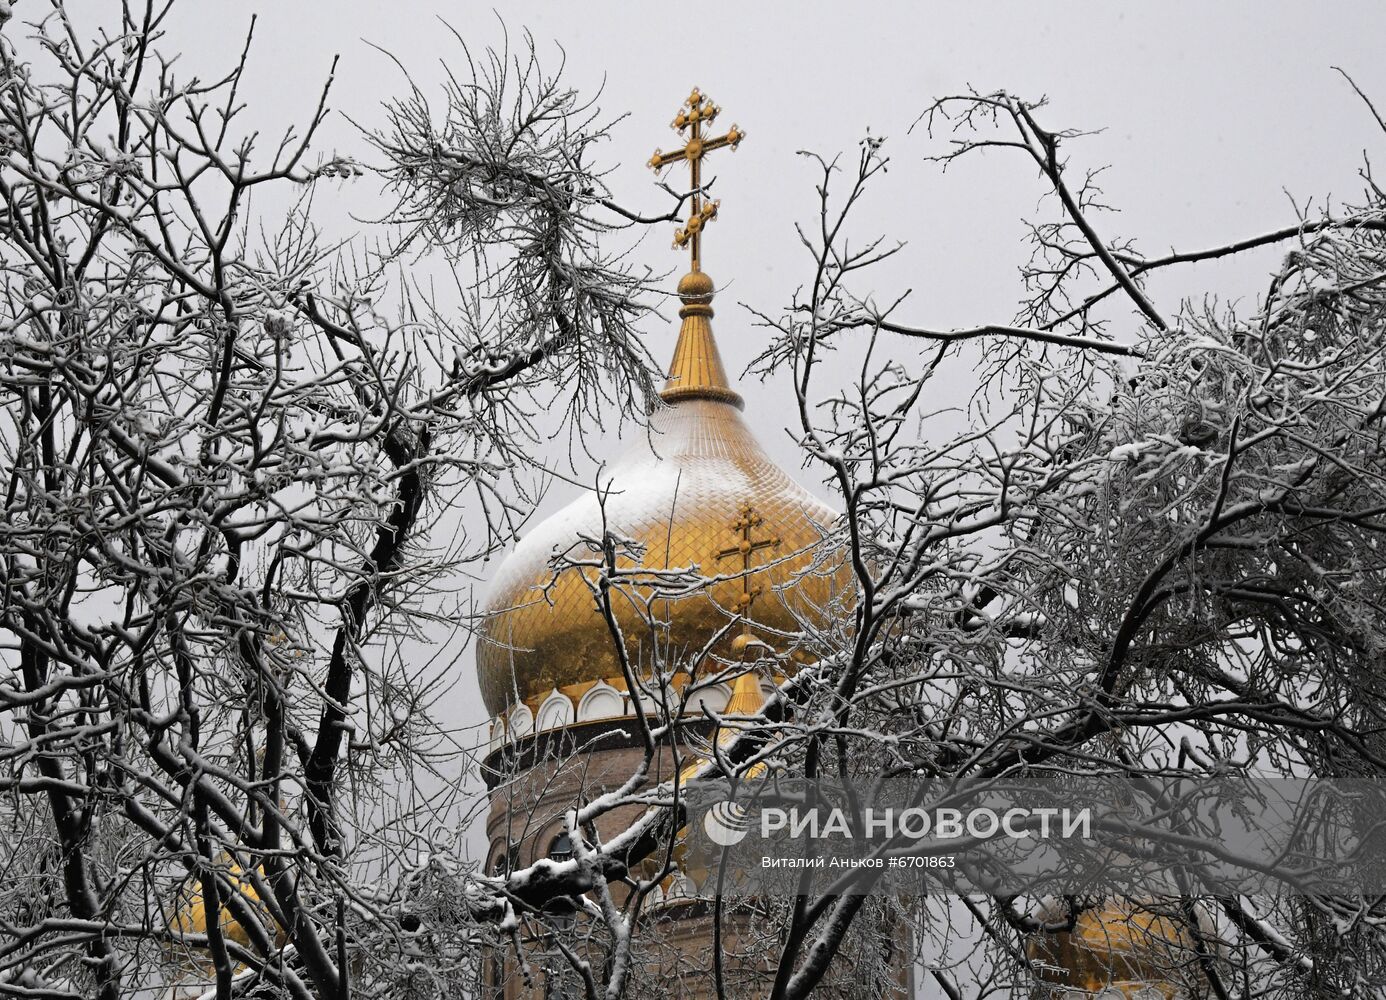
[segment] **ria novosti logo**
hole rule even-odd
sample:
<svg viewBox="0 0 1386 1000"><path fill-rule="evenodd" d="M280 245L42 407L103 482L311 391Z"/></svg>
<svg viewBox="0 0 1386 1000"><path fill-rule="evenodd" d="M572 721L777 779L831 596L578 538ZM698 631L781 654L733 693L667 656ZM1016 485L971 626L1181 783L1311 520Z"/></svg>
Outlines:
<svg viewBox="0 0 1386 1000"><path fill-rule="evenodd" d="M760 839L770 842L794 839L849 841L861 839L918 841L930 837L943 841L967 838L982 843L999 836L1011 840L1092 837L1092 810L1060 808L963 809L949 808L866 809L855 818L838 808L800 810L758 805L753 816L751 809L727 798L715 802L703 813L703 828L711 842L722 847L733 847L745 840L756 826Z"/></svg>
<svg viewBox="0 0 1386 1000"><path fill-rule="evenodd" d="M705 813L703 819L704 830L712 842L723 847L731 847L737 845L748 836L751 823L749 811L744 807L728 799L714 803Z"/></svg>
<svg viewBox="0 0 1386 1000"><path fill-rule="evenodd" d="M1275 894L1287 886L1273 873L1284 855L1300 857L1315 871L1316 890L1330 896L1386 891L1386 842L1378 823L1386 811L1386 782L1286 779L1236 772L1193 781L1180 772L1167 780L1145 777L1140 785L1113 775L1018 775L973 787L940 786L908 776L864 789L770 773L753 782L704 778L683 788L687 829L697 833L687 843L694 869L711 870L759 893L802 892L802 884L763 878L762 869L866 867L864 859L884 859L887 877L851 884L845 891L916 893L918 877L944 877L962 891L992 891L998 879L1044 892L1146 892L1153 868L1124 860L1158 850L1161 880L1184 872L1231 895ZM915 864L918 859L952 858L955 851L959 864ZM1315 845L1307 848L1303 832L1313 826Z"/></svg>

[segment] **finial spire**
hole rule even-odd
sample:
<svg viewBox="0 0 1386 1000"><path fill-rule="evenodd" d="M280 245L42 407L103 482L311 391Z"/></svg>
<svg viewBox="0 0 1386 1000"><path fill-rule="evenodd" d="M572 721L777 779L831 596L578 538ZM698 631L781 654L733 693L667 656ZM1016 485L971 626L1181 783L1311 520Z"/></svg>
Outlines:
<svg viewBox="0 0 1386 1000"><path fill-rule="evenodd" d="M711 278L701 271L701 234L706 224L716 217L719 201L704 201L701 161L710 151L725 147L735 149L746 135L735 124L722 136L704 136L704 126L710 126L722 109L695 88L673 121L672 128L688 137L683 147L667 154L657 149L649 164L657 173L676 162L687 161L691 172L691 197L688 221L675 232L674 246L691 250L690 272L679 282L682 326L662 398L671 403L685 399L707 399L729 403L741 409L743 399L730 386L712 334L711 323L714 286Z"/></svg>
<svg viewBox="0 0 1386 1000"><path fill-rule="evenodd" d="M747 670L736 679L731 697L724 711L725 716L754 716L763 708L765 701L758 678L754 670ZM737 730L724 731L723 739L739 735Z"/></svg>
<svg viewBox="0 0 1386 1000"><path fill-rule="evenodd" d="M691 272L701 271L701 234L706 224L716 218L719 201L704 201L701 168L702 159L710 152L723 147L736 148L745 135L734 123L725 134L715 137L703 136L703 125L710 126L720 112L720 108L695 87L672 123L672 127L681 134L687 133L687 141L681 149L668 153L656 150L648 165L658 173L675 162L688 161L691 174L691 200L688 222L675 232L674 245L680 248L687 246L691 251Z"/></svg>

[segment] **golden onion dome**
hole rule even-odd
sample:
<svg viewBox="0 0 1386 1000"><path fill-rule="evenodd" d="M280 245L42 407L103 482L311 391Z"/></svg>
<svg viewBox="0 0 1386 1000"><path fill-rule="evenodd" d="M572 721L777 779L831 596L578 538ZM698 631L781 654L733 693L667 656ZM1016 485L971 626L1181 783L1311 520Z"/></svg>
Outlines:
<svg viewBox="0 0 1386 1000"><path fill-rule="evenodd" d="M820 540L837 515L771 462L742 417L743 402L728 381L711 328L713 283L705 273L694 271L679 282L681 329L660 407L650 416L649 431L600 479L600 491L586 493L530 531L498 569L485 600L476 658L482 698L494 718L521 701L533 710L556 689L576 702L586 690L603 681L620 690L626 687L612 635L593 595L594 568L556 567L564 556L593 560L589 542L607 535L638 544L640 559L621 558L622 568L654 570L693 569L708 582L684 596L654 603L654 630L638 608L640 593L612 598L632 662L649 671L651 642L679 657L700 649L723 628L729 633L710 651L715 659L740 660L749 646L788 650L804 619L822 613L841 581L841 568L825 569ZM727 627L741 609L749 607L740 626Z"/></svg>
<svg viewBox="0 0 1386 1000"><path fill-rule="evenodd" d="M192 879L182 887L178 899L178 907L169 928L180 934L204 935L208 933L207 915L200 880ZM245 877L240 866L232 862L228 866L227 879L231 887L261 920L270 935L281 947L287 939L282 929L277 926L266 911L264 905L251 880ZM223 936L230 941L247 948L252 946L250 934L234 917L229 907L223 905L218 923Z"/></svg>
<svg viewBox="0 0 1386 1000"><path fill-rule="evenodd" d="M1193 995L1186 984L1196 981L1198 956L1193 935L1170 901L1164 904L1116 899L1078 913L1070 929L1033 934L1027 943L1027 951L1045 988L1062 996L1074 995L1129 1000L1172 1000ZM1060 915L1048 912L1043 918L1052 924Z"/></svg>

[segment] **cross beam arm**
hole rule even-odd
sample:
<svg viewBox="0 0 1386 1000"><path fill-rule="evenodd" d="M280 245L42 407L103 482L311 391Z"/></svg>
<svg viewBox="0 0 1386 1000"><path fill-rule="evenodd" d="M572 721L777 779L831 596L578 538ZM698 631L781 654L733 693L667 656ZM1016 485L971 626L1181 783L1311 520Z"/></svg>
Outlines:
<svg viewBox="0 0 1386 1000"><path fill-rule="evenodd" d="M687 159L687 149L683 148L673 152L665 153L658 150L651 158L647 165L658 172L671 164Z"/></svg>
<svg viewBox="0 0 1386 1000"><path fill-rule="evenodd" d="M704 140L702 146L702 153L725 147L736 148L745 137L745 133L734 125L724 135Z"/></svg>
<svg viewBox="0 0 1386 1000"><path fill-rule="evenodd" d="M648 166L657 171L678 162L699 160L709 152L722 148L730 148L734 150L745 137L745 132L734 125L724 135L702 139L694 139L682 148L667 153L657 150L648 162Z"/></svg>
<svg viewBox="0 0 1386 1000"><path fill-rule="evenodd" d="M738 545L721 550L715 554L718 559L722 559L740 555L745 557L754 552L767 548L778 548L781 543L781 538L776 537L752 542L747 541ZM746 569L750 569L749 564Z"/></svg>
<svg viewBox="0 0 1386 1000"><path fill-rule="evenodd" d="M669 152L657 149L647 164L657 172L677 163L685 162L689 165L691 199L688 222L675 232L675 246L687 246L691 252L691 271L700 272L701 234L707 223L716 218L717 203L705 204L701 174L702 161L712 151L723 148L735 149L746 135L735 123L721 136L705 136L703 127L710 127L721 109L695 88L672 123L675 130L686 136L686 143L679 149Z"/></svg>

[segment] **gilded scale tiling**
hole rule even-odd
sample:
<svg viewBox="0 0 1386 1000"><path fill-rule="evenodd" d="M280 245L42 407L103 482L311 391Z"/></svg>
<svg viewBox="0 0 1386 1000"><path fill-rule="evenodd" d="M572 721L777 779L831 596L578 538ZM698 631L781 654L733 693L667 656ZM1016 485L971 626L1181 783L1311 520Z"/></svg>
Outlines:
<svg viewBox="0 0 1386 1000"><path fill-rule="evenodd" d="M779 545L757 547L748 580L756 596L747 617L753 637L778 650L788 649L803 620L813 621L846 581L841 561L826 558L820 542L837 515L770 461L741 415L742 399L729 387L710 327L712 280L695 272L680 282L682 328L664 397L668 405L652 415L649 434L619 461L602 483L609 488L604 505L595 493L585 494L538 526L521 541L493 580L477 659L482 695L492 716L500 715L518 699L534 710L554 688L576 699L600 679L624 689L615 642L581 571L571 567L555 575L555 557L598 558L579 538L601 539L604 522L612 536L633 539L645 548L640 566L649 569L696 568L701 575L727 577L685 597L656 605L655 612L668 625L652 631L631 599L619 596L613 601L632 661L648 671L657 644L664 662L689 655L730 622L747 585L742 560L718 557L743 539L738 523L749 507L758 519L754 539L778 539ZM713 653L731 659L738 625Z"/></svg>

